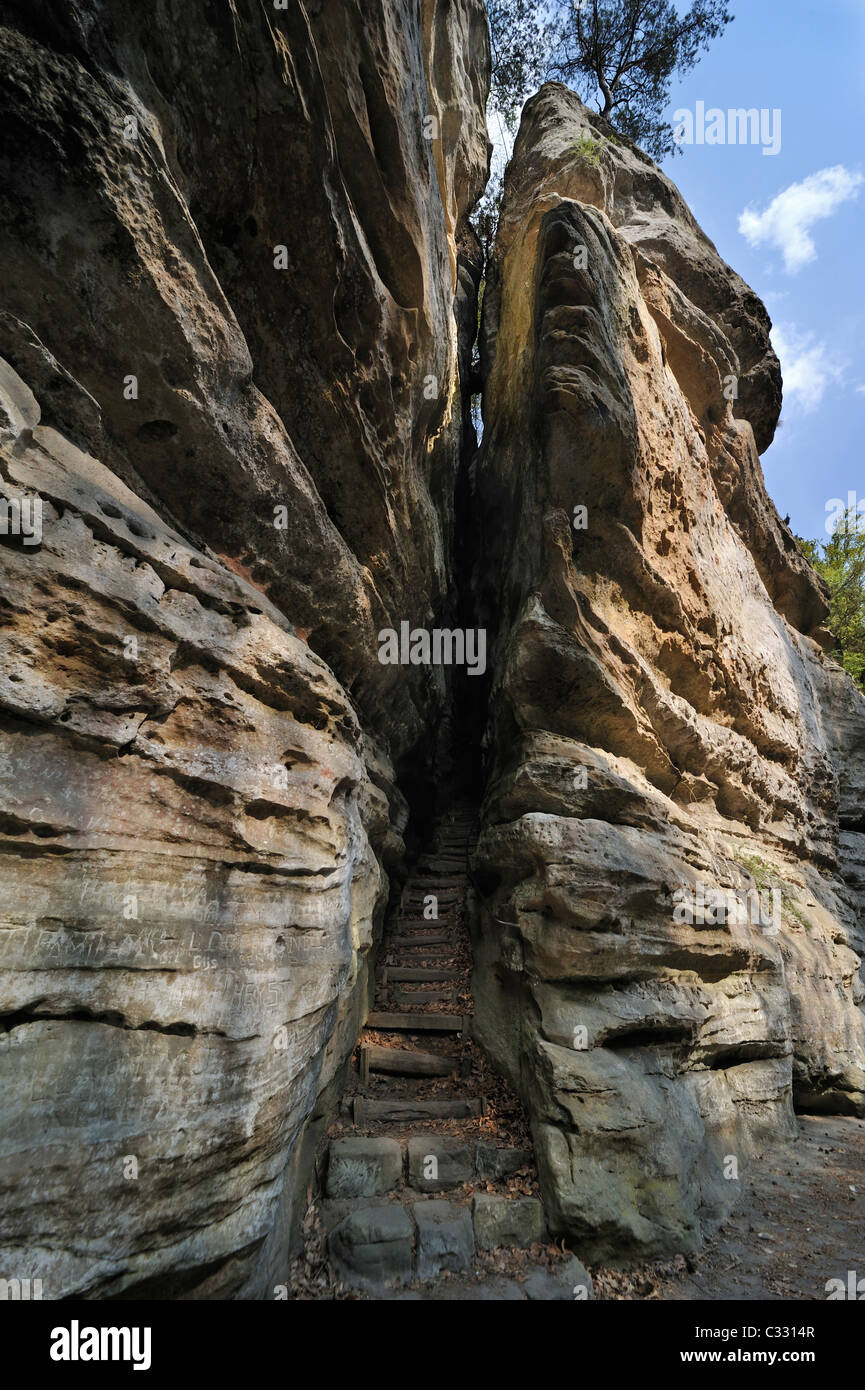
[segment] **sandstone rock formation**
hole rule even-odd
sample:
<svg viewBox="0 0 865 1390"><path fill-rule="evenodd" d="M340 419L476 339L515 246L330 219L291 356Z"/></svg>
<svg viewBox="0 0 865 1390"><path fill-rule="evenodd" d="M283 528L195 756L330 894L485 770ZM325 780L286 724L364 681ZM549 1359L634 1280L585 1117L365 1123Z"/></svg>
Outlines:
<svg viewBox="0 0 865 1390"><path fill-rule="evenodd" d="M482 0L305 0L291 4L6 0L0 3L0 259L0 542L0 838L4 886L0 928L0 1278L43 1279L44 1297L273 1298L314 1180L314 1160L369 1003L372 956L413 828L449 784L455 727L474 720L445 667L380 665L377 635L385 627L486 626L490 679L467 682L484 701L487 788L477 865L476 1034L530 1109L548 1220L587 1259L690 1249L735 1198L739 1171L767 1139L792 1132L794 1106L865 1115L861 911L865 906L865 704L829 654L825 596L767 496L758 462L776 427L782 388L765 309L704 236L669 179L562 87L550 84L525 107L492 263L484 269L466 218L486 181L489 50ZM484 439L470 471L470 363L483 269ZM714 889L740 894L746 916L686 918Z"/></svg>
<svg viewBox="0 0 865 1390"><path fill-rule="evenodd" d="M43 1279L44 1296L270 1297L287 1268L291 1229L304 1205L317 1129L367 1008L369 955L401 852L407 809L398 785L426 784L447 693L442 671L381 667L376 632L405 620L432 625L452 604L453 496L462 436L458 313L474 322L474 278L458 265L466 214L486 180L487 33L481 0L388 0L388 4L218 5L88 0L74 7L5 3L0 14L2 141L0 443L7 519L23 499L42 501L41 544L4 536L2 710L2 1070L5 1113L0 1151L0 1275Z"/></svg>
<svg viewBox="0 0 865 1390"><path fill-rule="evenodd" d="M865 1043L856 894L862 888L861 788L865 703L826 654L825 597L766 494L757 453L772 439L780 407L780 379L765 310L695 224L676 189L645 156L558 84L549 84L524 109L485 298L485 435L477 465L476 510L483 523L475 570L481 616L496 633L488 740L491 771L478 871L486 899L476 934L475 993L481 1040L514 1081L532 1111L538 1160L552 1221L588 1258L688 1249L735 1199L738 1172L766 1139L792 1130L793 1106L865 1114ZM699 911L699 894L736 893L725 910Z"/></svg>

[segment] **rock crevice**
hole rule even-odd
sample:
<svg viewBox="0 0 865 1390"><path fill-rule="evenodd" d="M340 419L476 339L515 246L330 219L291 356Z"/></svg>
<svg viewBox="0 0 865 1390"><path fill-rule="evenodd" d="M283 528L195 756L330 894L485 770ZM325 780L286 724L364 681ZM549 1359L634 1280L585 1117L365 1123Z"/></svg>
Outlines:
<svg viewBox="0 0 865 1390"><path fill-rule="evenodd" d="M4 513L0 709L0 1068L6 1116L0 1148L0 1276L42 1279L46 1297L268 1298L284 1283L320 1148L372 997L373 961L412 846L447 800L485 784L473 929L475 1034L529 1110L548 1222L586 1258L691 1250L737 1195L724 1165L793 1130L794 1108L865 1114L861 904L865 888L865 704L829 653L826 595L767 496L759 460L777 425L782 386L763 304L719 257L668 178L562 87L551 83L527 104L508 176L496 249L486 268L467 219L487 179L488 32L481 0L212 5L89 0L65 8L10 0L0 8L4 292L0 309L0 485ZM486 629L488 671L478 679L450 666L381 664L378 634L401 625ZM483 274L483 442L470 424L478 291ZM704 906L713 891L746 905L743 919Z"/></svg>

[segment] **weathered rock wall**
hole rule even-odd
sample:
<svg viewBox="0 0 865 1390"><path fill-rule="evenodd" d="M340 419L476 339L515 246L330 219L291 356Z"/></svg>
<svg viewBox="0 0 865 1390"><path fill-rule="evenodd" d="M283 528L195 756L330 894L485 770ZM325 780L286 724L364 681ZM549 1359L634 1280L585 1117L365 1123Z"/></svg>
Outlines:
<svg viewBox="0 0 865 1390"><path fill-rule="evenodd" d="M475 587L483 616L497 634L488 737L491 776L478 864L486 898L477 934L475 999L482 1039L515 1081L532 1111L540 1166L554 1225L591 1257L687 1249L736 1197L729 1156L743 1169L762 1142L791 1131L794 1106L865 1112L865 1044L856 893L861 889L864 702L826 652L825 596L766 494L757 453L772 439L780 407L780 376L764 308L696 226L676 189L648 159L555 83L528 102L506 183L504 208L485 301L486 429L477 467L476 513L482 519ZM697 894L738 892L741 912L699 914ZM776 921L763 921L753 894L775 888Z"/></svg>
<svg viewBox="0 0 865 1390"><path fill-rule="evenodd" d="M0 5L1 257L0 472L5 499L42 501L40 543L13 537L0 550L4 622L0 701L3 897L0 925L0 1060L5 1108L0 1153L0 1275L43 1278L45 1296L268 1296L285 1275L292 1228L305 1198L311 1153L303 1138L354 1045L366 1005L368 962L407 822L399 770L425 776L446 696L442 673L379 666L377 630L404 620L429 624L450 602L454 482L462 440L458 310L474 316L472 280L457 269L464 216L485 181L488 44L480 0L218 5L87 0L82 5Z"/></svg>
<svg viewBox="0 0 865 1390"><path fill-rule="evenodd" d="M526 107L485 292L485 435L455 538L455 478L471 432L466 421L480 263L465 217L485 181L488 44L481 0L311 0L287 6L91 0L65 7L0 0L0 259L0 482L8 510L41 503L40 536L3 536L0 695L0 1063L5 1121L0 1142L0 1277L43 1278L45 1296L268 1297L282 1279L315 1145L367 1004L370 954L403 849L408 793L429 804L453 713L442 668L380 666L377 633L388 626L482 623L494 641L486 746L489 780L478 866L475 1000L480 1036L530 1106L550 1219L588 1258L691 1248L737 1195L730 1167L792 1129L794 1105L865 1114L860 910L865 901L865 704L828 653L825 596L766 494L758 459L776 427L782 388L765 309L700 231L671 182L561 87L549 85ZM751 892L750 919L685 921L681 893ZM753 916L753 895L775 891L776 922ZM454 587L474 543L471 592Z"/></svg>

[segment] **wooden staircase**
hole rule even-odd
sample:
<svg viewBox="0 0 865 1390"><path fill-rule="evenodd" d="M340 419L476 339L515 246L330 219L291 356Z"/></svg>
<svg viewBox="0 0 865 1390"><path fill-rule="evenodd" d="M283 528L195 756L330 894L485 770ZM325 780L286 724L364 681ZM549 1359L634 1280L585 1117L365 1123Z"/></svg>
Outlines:
<svg viewBox="0 0 865 1390"><path fill-rule="evenodd" d="M362 1127L387 1116L397 1123L400 1117L456 1118L483 1113L483 1098L468 1092L459 1040L470 1033L471 957L466 920L470 859L478 836L477 812L473 806L456 806L437 823L431 845L418 861L403 889L400 904L386 927L377 971L375 1005L360 1039L358 1057L360 1091L354 1102L355 1123ZM430 1078L447 1078L447 1086L438 1081L435 1095L425 1096L423 1082ZM453 1040L445 1050L435 1044L447 1036ZM389 1078L387 1096L377 1078Z"/></svg>
<svg viewBox="0 0 865 1390"><path fill-rule="evenodd" d="M374 1297L400 1297L402 1289L435 1280L443 1298L456 1277L470 1298L481 1296L484 1252L526 1254L540 1264L522 1283L512 1282L503 1298L564 1298L591 1282L581 1266L548 1240L523 1110L510 1091L503 1113L517 1112L519 1122L503 1128L483 1088L500 1093L504 1086L472 1040L471 950L468 929L471 854L477 837L477 813L473 806L457 806L438 821L430 846L417 863L386 926L376 970L374 1006L359 1039L350 1088L330 1136L324 1198L313 1219L327 1287L360 1290Z"/></svg>

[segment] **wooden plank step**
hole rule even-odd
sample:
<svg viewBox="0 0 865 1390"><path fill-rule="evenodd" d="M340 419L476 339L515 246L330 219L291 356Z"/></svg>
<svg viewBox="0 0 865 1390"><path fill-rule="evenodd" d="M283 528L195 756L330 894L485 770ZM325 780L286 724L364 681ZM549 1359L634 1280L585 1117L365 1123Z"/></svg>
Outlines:
<svg viewBox="0 0 865 1390"><path fill-rule="evenodd" d="M353 1105L354 1124L359 1126L374 1122L392 1122L401 1123L434 1119L455 1119L482 1116L485 1112L485 1102L478 1098L438 1101L401 1101L371 1100L365 1097L356 1096Z"/></svg>
<svg viewBox="0 0 865 1390"><path fill-rule="evenodd" d="M414 873L406 882L405 887L407 891L422 891L426 894L435 893L440 894L444 893L452 895L462 892L466 886L467 874L446 877L432 872Z"/></svg>
<svg viewBox="0 0 865 1390"><path fill-rule="evenodd" d="M454 938L446 934L434 935L419 933L417 935L393 937L390 941L385 940L385 948L396 950L407 948L424 947L443 945L454 945Z"/></svg>
<svg viewBox="0 0 865 1390"><path fill-rule="evenodd" d="M416 878L409 881L404 896L423 898L430 896L435 896L439 899L447 898L452 901L458 899L462 894L464 889L462 884L443 884L439 878Z"/></svg>
<svg viewBox="0 0 865 1390"><path fill-rule="evenodd" d="M455 919L449 915L448 905L440 905L438 916L434 918L424 917L420 911L412 913L403 910L394 918L393 925L411 927L415 929L424 929L428 931L434 926L455 926Z"/></svg>
<svg viewBox="0 0 865 1390"><path fill-rule="evenodd" d="M433 1003L439 1004L446 1003L455 1004L457 999L456 991L452 989L412 990L396 986L392 990L392 1001L401 1006L415 1006Z"/></svg>
<svg viewBox="0 0 865 1390"><path fill-rule="evenodd" d="M368 1016L366 1023L367 1028L383 1031L436 1032L462 1032L468 1029L470 1022L470 1016L456 1014L373 1011Z"/></svg>
<svg viewBox="0 0 865 1390"><path fill-rule="evenodd" d="M394 963L384 968L387 970L409 968L421 961L432 969L448 969L457 965L455 954L452 949L441 947L434 947L412 952L407 950L399 952L390 952L389 957Z"/></svg>
<svg viewBox="0 0 865 1390"><path fill-rule="evenodd" d="M416 915L429 922L434 922L438 918L429 915L423 916L425 905L424 899L420 897L414 899L410 896L403 898L400 904L400 914ZM465 896L462 892L452 898L446 898L440 895L437 896L436 908L438 917L449 911L457 910L464 902Z"/></svg>
<svg viewBox="0 0 865 1390"><path fill-rule="evenodd" d="M430 983L455 980L460 978L463 972L457 969L413 967L387 967L384 972L384 979L386 983L397 982Z"/></svg>
<svg viewBox="0 0 865 1390"><path fill-rule="evenodd" d="M457 1069L460 1059L424 1051L367 1044L361 1046L360 1074L362 1083L371 1072L409 1076L448 1076Z"/></svg>

